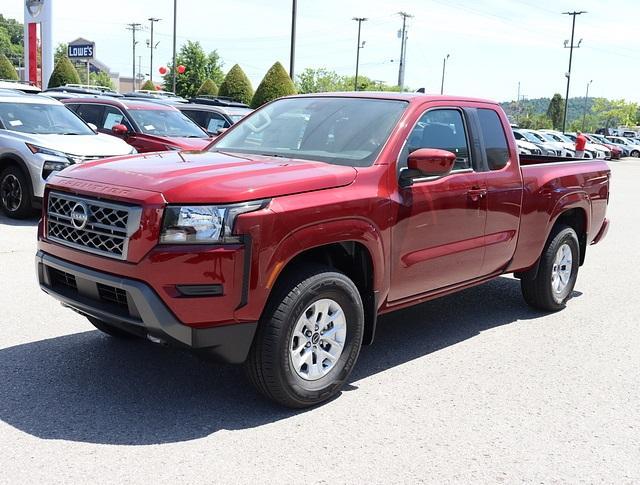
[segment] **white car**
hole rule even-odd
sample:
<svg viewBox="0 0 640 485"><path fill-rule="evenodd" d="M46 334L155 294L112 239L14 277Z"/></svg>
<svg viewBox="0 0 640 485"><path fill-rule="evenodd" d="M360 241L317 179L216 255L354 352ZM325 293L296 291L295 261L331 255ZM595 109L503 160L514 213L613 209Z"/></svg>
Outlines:
<svg viewBox="0 0 640 485"><path fill-rule="evenodd" d="M552 130L545 129L540 131L546 134L555 141L562 142L565 147L572 150L575 150L575 136L571 137L560 132ZM605 152L598 148L598 146L588 143L587 143L585 147L585 151L584 158L592 159L596 158L605 159Z"/></svg>
<svg viewBox="0 0 640 485"><path fill-rule="evenodd" d="M513 133L516 141L527 141L537 146L541 151L542 155L549 156L560 156L560 152L555 148L553 144L537 136L533 130L525 129L517 128L519 129L513 129Z"/></svg>
<svg viewBox="0 0 640 485"><path fill-rule="evenodd" d="M106 157L135 153L135 149L119 138L103 134L99 134L60 102L50 98L17 92L1 91L0 96L0 209L10 218L24 218L29 216L35 208L41 205L46 179L54 172L60 171L70 165Z"/></svg>
<svg viewBox="0 0 640 485"><path fill-rule="evenodd" d="M585 145L585 150L595 152L594 158L604 159L609 160L611 159L611 152L609 148L605 146L600 144L596 144L589 142ZM577 133L565 133L565 136L575 142L577 138Z"/></svg>
<svg viewBox="0 0 640 485"><path fill-rule="evenodd" d="M542 155L542 151L539 147L532 143L524 140L516 140L517 147L520 155Z"/></svg>
<svg viewBox="0 0 640 485"><path fill-rule="evenodd" d="M551 134L541 131L533 131L532 129L531 133L538 138L545 141L550 144L551 148L555 149L558 156L575 158L575 144L568 143L558 140L551 136Z"/></svg>

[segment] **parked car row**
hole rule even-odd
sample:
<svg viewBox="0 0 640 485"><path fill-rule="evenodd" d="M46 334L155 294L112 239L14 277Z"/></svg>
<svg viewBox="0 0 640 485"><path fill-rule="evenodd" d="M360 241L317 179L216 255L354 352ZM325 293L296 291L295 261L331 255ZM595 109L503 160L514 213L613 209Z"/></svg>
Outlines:
<svg viewBox="0 0 640 485"><path fill-rule="evenodd" d="M182 102L171 96L151 96L147 93L129 93L125 95L92 86L70 85L41 92L19 84L8 84L0 89L0 209L11 218L27 217L40 206L46 181L51 174L72 165L102 158L148 152L183 150L201 150L208 146L216 136L251 111L248 106L225 99L203 98Z"/></svg>

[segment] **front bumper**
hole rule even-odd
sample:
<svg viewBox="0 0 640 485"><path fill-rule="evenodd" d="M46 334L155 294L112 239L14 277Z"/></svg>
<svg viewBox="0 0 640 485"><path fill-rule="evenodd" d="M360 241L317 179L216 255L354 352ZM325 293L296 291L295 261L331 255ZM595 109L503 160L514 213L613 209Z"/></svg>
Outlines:
<svg viewBox="0 0 640 485"><path fill-rule="evenodd" d="M143 282L93 270L55 257L39 250L36 256L36 269L41 289L60 301L64 305L83 315L96 318L139 335L188 348L205 353L221 361L231 363L241 363L246 359L257 327L257 323L239 323L203 328L195 328L184 325L178 320L152 288Z"/></svg>

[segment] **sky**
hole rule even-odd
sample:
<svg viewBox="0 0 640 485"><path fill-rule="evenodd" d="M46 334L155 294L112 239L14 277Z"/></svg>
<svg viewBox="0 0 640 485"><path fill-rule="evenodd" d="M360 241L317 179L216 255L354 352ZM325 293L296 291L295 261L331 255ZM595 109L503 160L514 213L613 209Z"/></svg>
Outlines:
<svg viewBox="0 0 640 485"><path fill-rule="evenodd" d="M400 11L409 12L405 84L414 89L424 87L428 93L440 92L443 58L448 55L444 93L480 97L504 101L516 99L519 82L521 95L531 98L550 97L557 92L565 95L569 53L563 44L571 36L571 17L561 12L585 9L587 13L577 17L575 43L582 39L581 47L574 51L570 96L584 96L588 82L592 80L589 95L640 102L640 44L634 41L640 19L640 0L630 0L465 0L298 0L297 32L295 66L296 74L308 67L329 69L343 75L354 75L357 40L357 24L352 17L368 17L362 25L362 38L366 43L360 54L360 74L395 85L398 77ZM199 41L206 51L217 50L223 61L225 71L238 62L256 87L271 64L279 60L288 70L292 0L178 0L177 35L178 49L186 40ZM96 58L124 76L130 76L132 69L132 40L125 24L137 21L148 28L139 35L137 55L142 55L142 72L149 73L148 17L161 18L154 28L155 40L160 42L154 56L154 79L159 79L157 68L172 58L173 0L48 0L54 2L54 43L67 42L81 36L96 43ZM23 21L24 0L0 0L0 14Z"/></svg>

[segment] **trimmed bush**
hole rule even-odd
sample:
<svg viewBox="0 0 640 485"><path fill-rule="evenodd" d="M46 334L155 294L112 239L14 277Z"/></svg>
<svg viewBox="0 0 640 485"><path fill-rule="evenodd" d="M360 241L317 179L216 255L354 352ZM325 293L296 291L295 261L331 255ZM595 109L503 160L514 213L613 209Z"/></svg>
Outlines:
<svg viewBox="0 0 640 485"><path fill-rule="evenodd" d="M48 87L51 88L73 83L77 84L81 82L77 71L67 56L62 56L55 65L53 72L48 83Z"/></svg>
<svg viewBox="0 0 640 485"><path fill-rule="evenodd" d="M156 89L156 87L154 83L150 80L146 80L140 88L142 90L146 90L155 91Z"/></svg>
<svg viewBox="0 0 640 485"><path fill-rule="evenodd" d="M18 80L17 71L9 60L4 54L0 53L0 79L13 80Z"/></svg>
<svg viewBox="0 0 640 485"><path fill-rule="evenodd" d="M295 85L282 65L277 61L269 70L258 87L252 100L251 107L255 109L272 100L289 95L296 94Z"/></svg>
<svg viewBox="0 0 640 485"><path fill-rule="evenodd" d="M236 101L246 104L250 104L254 94L252 86L250 81L238 64L236 64L230 69L220 87L218 95L224 97L228 97Z"/></svg>
<svg viewBox="0 0 640 485"><path fill-rule="evenodd" d="M209 95L214 96L218 95L219 90L218 87L213 80L207 78L202 84L198 90L195 96Z"/></svg>

